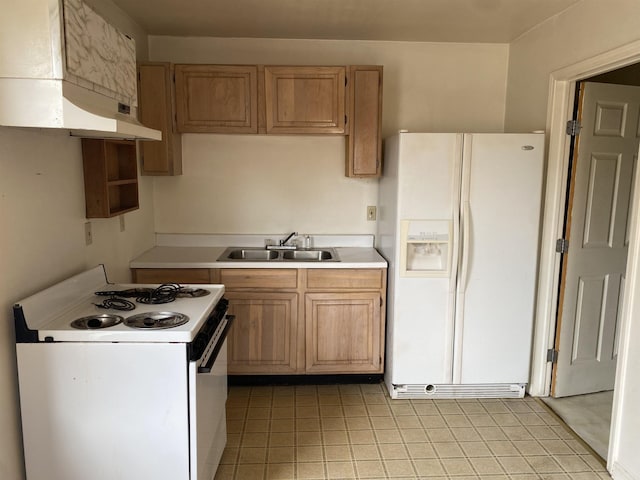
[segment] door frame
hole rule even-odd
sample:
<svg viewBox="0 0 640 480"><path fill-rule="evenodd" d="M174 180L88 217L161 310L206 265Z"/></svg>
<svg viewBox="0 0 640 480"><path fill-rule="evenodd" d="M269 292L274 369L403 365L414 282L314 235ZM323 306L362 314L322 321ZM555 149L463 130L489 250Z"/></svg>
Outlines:
<svg viewBox="0 0 640 480"><path fill-rule="evenodd" d="M532 357L532 364L529 393L534 396L546 396L550 394L552 366L547 360L547 350L554 347L561 257L555 251L556 240L561 237L563 231L570 147L573 138L565 133L566 122L572 119L575 99L576 81L640 62L640 41L636 41L552 72L550 76L546 129L548 158L544 209L540 251L538 288ZM620 342L609 451L609 465L614 460L617 449L617 434L621 420L616 413L620 411L619 386L626 380L628 351L627 347L629 326L631 315L629 304L634 295L640 295L640 283L634 278L640 265L640 239L638 230L640 222L635 222L635 214L631 229L631 240L627 262L628 286L625 290L621 320ZM637 211L640 206L640 188L635 188L630 207Z"/></svg>

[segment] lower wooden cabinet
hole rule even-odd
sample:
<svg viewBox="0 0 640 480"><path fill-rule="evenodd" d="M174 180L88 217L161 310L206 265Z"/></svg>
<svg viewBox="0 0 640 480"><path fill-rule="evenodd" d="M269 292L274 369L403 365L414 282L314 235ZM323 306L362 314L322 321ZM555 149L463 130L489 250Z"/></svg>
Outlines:
<svg viewBox="0 0 640 480"><path fill-rule="evenodd" d="M297 372L297 351L298 317L297 313L298 297L297 293L260 293L228 292L224 295L229 301L229 313L236 316L228 342L228 370L229 374L260 373L292 374Z"/></svg>
<svg viewBox="0 0 640 480"><path fill-rule="evenodd" d="M382 364L382 343L381 300L379 292L363 293L334 293L309 293L305 295L306 349L306 373L374 373L381 372Z"/></svg>
<svg viewBox="0 0 640 480"><path fill-rule="evenodd" d="M277 375L304 374L374 374L383 372L384 361L386 276L386 269L228 269L132 269L134 283L221 283L225 285L225 296L229 301L229 313L236 317L229 334L228 349L228 373L238 375L272 374Z"/></svg>

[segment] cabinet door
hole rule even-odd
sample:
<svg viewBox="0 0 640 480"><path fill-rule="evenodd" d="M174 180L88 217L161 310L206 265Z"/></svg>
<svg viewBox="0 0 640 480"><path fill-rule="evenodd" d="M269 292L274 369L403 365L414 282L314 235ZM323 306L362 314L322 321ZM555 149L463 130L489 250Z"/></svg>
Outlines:
<svg viewBox="0 0 640 480"><path fill-rule="evenodd" d="M297 303L298 295L294 293L265 293L233 292L227 291L225 295L229 302L229 313L236 317L229 334L228 351L228 374L252 374L263 373L278 374L297 373Z"/></svg>
<svg viewBox="0 0 640 480"><path fill-rule="evenodd" d="M257 133L257 66L179 65L175 65L177 128L179 132L190 133Z"/></svg>
<svg viewBox="0 0 640 480"><path fill-rule="evenodd" d="M376 177L381 175L382 144L381 137L382 91L382 66L351 66L349 72L349 123L346 160L346 175L350 177Z"/></svg>
<svg viewBox="0 0 640 480"><path fill-rule="evenodd" d="M305 296L306 342L306 372L311 373L381 373L383 368L382 353L381 297L379 292L363 293L310 293Z"/></svg>
<svg viewBox="0 0 640 480"><path fill-rule="evenodd" d="M139 114L140 120L144 125L162 131L162 137L161 141L140 141L141 175L180 175L182 171L181 135L174 133L174 104L172 82L172 69L169 63L146 63L138 65L139 105Z"/></svg>
<svg viewBox="0 0 640 480"><path fill-rule="evenodd" d="M345 134L345 67L287 67L265 66L265 77L266 129L267 133L290 133L311 134L316 133Z"/></svg>

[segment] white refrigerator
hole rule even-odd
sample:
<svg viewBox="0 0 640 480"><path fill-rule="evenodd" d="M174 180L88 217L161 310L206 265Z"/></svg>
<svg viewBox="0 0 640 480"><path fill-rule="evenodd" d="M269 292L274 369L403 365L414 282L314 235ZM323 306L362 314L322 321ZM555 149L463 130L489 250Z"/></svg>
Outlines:
<svg viewBox="0 0 640 480"><path fill-rule="evenodd" d="M376 246L389 263L388 276L387 331L385 382L392 398L522 397L529 378L540 223L544 141L544 134L439 134L402 132L385 140L385 170L379 186L379 213Z"/></svg>

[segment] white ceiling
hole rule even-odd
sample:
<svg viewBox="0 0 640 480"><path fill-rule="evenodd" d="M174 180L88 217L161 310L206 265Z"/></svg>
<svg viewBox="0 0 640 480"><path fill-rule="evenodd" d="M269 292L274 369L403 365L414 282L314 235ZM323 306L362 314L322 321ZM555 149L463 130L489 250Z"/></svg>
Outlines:
<svg viewBox="0 0 640 480"><path fill-rule="evenodd" d="M376 40L398 41L508 43L536 25L582 0L112 0L151 35L316 39Z"/></svg>

